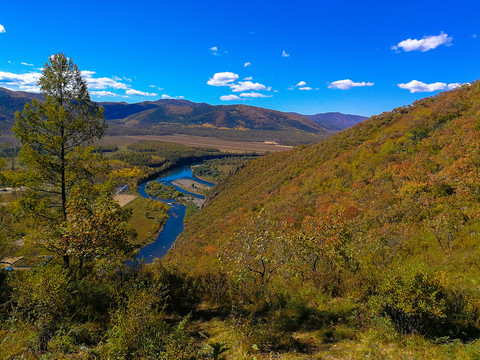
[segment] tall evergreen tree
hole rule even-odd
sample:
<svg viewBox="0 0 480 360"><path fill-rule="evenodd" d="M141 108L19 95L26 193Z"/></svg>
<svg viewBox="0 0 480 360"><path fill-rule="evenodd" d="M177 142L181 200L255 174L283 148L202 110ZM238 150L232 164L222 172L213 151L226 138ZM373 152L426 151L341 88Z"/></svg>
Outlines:
<svg viewBox="0 0 480 360"><path fill-rule="evenodd" d="M57 204L61 211L52 218L61 221L66 221L68 195L74 186L85 180L93 177L95 168L94 155L86 146L91 144L96 139L103 137L107 128L103 115L103 109L98 107L96 103L92 102L89 95L86 82L82 77L78 67L61 52L51 56L45 65L38 83L41 92L44 97L44 102L34 99L25 105L23 111L15 113L14 135L24 144L21 153L23 160L32 173L34 181L30 187L48 193L50 199L58 198ZM68 267L68 254L63 259Z"/></svg>
<svg viewBox="0 0 480 360"><path fill-rule="evenodd" d="M81 162L85 160L85 153L79 150L84 146L91 144L94 140L103 137L107 128L103 115L103 110L91 101L88 91L86 81L82 78L81 73L76 65L61 52L51 56L45 66L38 84L41 92L45 98L44 102L34 99L25 105L23 111L15 114L14 134L24 145L22 152L25 163L40 176L50 192L58 193L61 197L62 218L66 217L66 204L69 191L79 180L84 179L88 172Z"/></svg>

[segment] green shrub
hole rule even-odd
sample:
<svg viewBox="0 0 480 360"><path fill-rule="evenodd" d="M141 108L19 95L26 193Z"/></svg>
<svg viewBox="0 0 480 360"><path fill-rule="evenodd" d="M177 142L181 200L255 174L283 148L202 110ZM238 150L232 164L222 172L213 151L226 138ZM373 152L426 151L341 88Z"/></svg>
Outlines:
<svg viewBox="0 0 480 360"><path fill-rule="evenodd" d="M247 352L252 353L258 352L267 353L273 351L283 351L296 350L300 348L300 344L292 337L292 333L285 331L278 325L269 321L265 321L257 317L250 320L242 319L238 319L234 324L234 328L239 339L240 344Z"/></svg>
<svg viewBox="0 0 480 360"><path fill-rule="evenodd" d="M474 324L478 318L477 312L467 297L454 289L449 287L443 273L433 272L425 268L410 269L399 272L389 272L381 282L376 295L371 298L370 305L376 314L388 318L399 333L418 333L430 337L443 337L458 338L464 340L472 339L480 335L480 329Z"/></svg>
<svg viewBox="0 0 480 360"><path fill-rule="evenodd" d="M164 295L161 289L151 287L145 289L133 291L125 305L117 309L112 315L112 326L109 332L106 349L106 355L116 359L126 359L138 357L145 358L158 358L160 354L164 351L166 341L168 334L168 326L162 316L163 309Z"/></svg>
<svg viewBox="0 0 480 360"><path fill-rule="evenodd" d="M167 269L159 262L157 262L155 270L155 282L163 284L167 301L166 311L177 313L181 315L186 315L194 311L195 311L201 300L201 289L195 280L191 277L175 268L171 269Z"/></svg>

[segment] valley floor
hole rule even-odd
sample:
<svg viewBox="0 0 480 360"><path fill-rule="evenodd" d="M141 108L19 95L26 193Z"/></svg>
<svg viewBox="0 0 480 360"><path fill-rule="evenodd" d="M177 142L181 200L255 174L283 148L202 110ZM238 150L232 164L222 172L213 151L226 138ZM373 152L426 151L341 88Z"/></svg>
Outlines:
<svg viewBox="0 0 480 360"><path fill-rule="evenodd" d="M243 141L225 140L216 138L200 137L184 135L144 135L142 136L125 136L126 139L130 138L134 140L138 140L159 141L175 143L194 147L217 148L224 152L241 153L254 152L259 153L288 151L293 148L290 146L280 145L261 142L251 142Z"/></svg>

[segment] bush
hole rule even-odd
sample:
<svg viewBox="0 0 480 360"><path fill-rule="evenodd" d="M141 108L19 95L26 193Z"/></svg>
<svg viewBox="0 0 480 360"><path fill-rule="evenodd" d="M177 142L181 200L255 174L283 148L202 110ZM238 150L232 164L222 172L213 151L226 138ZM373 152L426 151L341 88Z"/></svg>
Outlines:
<svg viewBox="0 0 480 360"><path fill-rule="evenodd" d="M250 320L238 319L234 325L238 337L242 347L248 352L251 353L259 352L266 353L273 351L284 351L297 350L300 348L300 344L293 338L291 333L283 330L275 324L268 321L263 321L257 318L254 318Z"/></svg>
<svg viewBox="0 0 480 360"><path fill-rule="evenodd" d="M443 337L458 338L465 341L480 336L480 330L474 325L478 318L477 311L467 297L455 290L448 287L443 273L433 272L425 268L407 270L387 274L377 289L377 294L371 298L370 305L378 315L388 318L399 333L418 333L430 337Z"/></svg>
<svg viewBox="0 0 480 360"><path fill-rule="evenodd" d="M154 281L163 284L167 301L166 311L177 313L181 315L186 315L196 310L201 301L201 291L199 286L193 278L181 272L177 268L169 269L165 268L159 261L154 264Z"/></svg>
<svg viewBox="0 0 480 360"><path fill-rule="evenodd" d="M109 332L109 338L107 342L106 350L107 356L118 359L122 359L139 357L144 358L158 358L160 354L164 351L165 344L168 334L168 326L162 318L164 294L159 288L148 288L147 289L137 290L132 293L125 305L116 310L112 315L112 326Z"/></svg>

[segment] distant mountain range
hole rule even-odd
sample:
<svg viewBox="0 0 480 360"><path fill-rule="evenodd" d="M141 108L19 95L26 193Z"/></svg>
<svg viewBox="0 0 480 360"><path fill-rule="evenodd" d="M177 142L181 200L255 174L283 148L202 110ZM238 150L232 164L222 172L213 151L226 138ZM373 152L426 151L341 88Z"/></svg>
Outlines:
<svg viewBox="0 0 480 360"><path fill-rule="evenodd" d="M367 117L356 115L345 114L337 112L330 112L326 113L321 113L313 115L301 115L307 118L320 125L328 130L339 131L352 126L367 119Z"/></svg>
<svg viewBox="0 0 480 360"><path fill-rule="evenodd" d="M167 99L129 104L125 102L102 102L98 104L104 107L104 115L110 125L110 132L117 134L137 134L154 133L158 134L181 133L196 135L255 140L278 140L284 143L310 143L364 120L366 117L336 113L330 113L311 115L305 115L294 113L287 113L258 107L243 105L211 105L204 103L195 103L187 100ZM27 92L12 91L4 88L0 88L0 129L4 131L11 128L14 118L15 111L22 110L25 103L34 98L41 99L41 95Z"/></svg>

